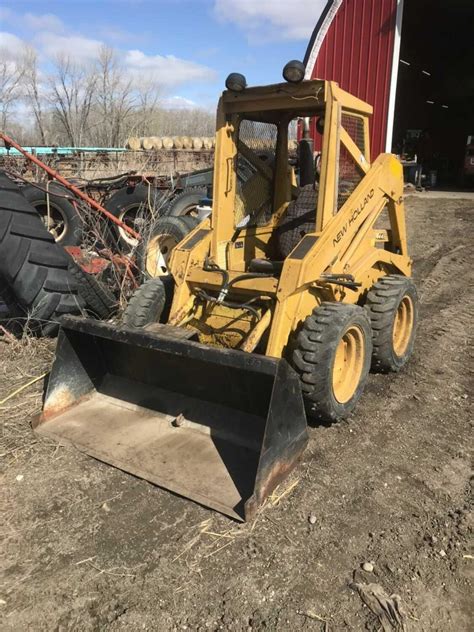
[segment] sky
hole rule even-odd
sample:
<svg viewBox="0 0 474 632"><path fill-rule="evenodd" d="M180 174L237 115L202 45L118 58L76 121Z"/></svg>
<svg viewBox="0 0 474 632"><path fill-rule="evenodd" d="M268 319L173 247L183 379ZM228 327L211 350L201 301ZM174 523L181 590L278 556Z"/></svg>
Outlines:
<svg viewBox="0 0 474 632"><path fill-rule="evenodd" d="M229 72L242 72L250 86L280 81L283 65L291 59L303 59L310 36L326 0L0 0L0 47L14 55L28 43L37 49L42 69L47 69L49 60L58 54L64 53L79 61L86 61L94 56L102 44L116 48L127 71L139 76L154 75L162 86L163 98L178 107L187 105L213 109Z"/></svg>

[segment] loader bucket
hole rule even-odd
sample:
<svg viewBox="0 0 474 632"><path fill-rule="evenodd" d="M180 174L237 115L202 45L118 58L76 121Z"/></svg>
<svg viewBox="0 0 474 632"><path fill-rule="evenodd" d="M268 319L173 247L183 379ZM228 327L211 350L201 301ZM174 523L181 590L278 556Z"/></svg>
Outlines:
<svg viewBox="0 0 474 632"><path fill-rule="evenodd" d="M36 432L73 445L82 452L241 521L251 519L266 497L296 464L307 443L307 427L299 379L286 361L232 350L216 349L188 340L124 328L80 318L64 317L59 334L55 359L47 388L43 411L35 424Z"/></svg>

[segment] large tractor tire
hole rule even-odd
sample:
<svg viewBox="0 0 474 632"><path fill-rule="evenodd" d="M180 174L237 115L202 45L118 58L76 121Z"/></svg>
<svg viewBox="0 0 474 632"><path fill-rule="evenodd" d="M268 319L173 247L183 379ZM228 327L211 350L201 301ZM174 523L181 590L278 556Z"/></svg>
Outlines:
<svg viewBox="0 0 474 632"><path fill-rule="evenodd" d="M174 197L171 200L166 207L164 214L171 216L186 216L197 217L197 207L199 204L200 200L207 197L207 187L190 187L185 189Z"/></svg>
<svg viewBox="0 0 474 632"><path fill-rule="evenodd" d="M28 314L29 326L48 334L54 333L57 329L56 319L63 314L79 314L85 305L78 294L77 284L68 269L70 257L47 230L37 212L21 193L19 187L0 171L0 273L7 283L17 302Z"/></svg>
<svg viewBox="0 0 474 632"><path fill-rule="evenodd" d="M93 275L87 273L72 259L69 264L69 271L76 281L79 294L85 303L87 312L98 319L108 319L117 311L118 303L113 293L109 290L107 286L99 280Z"/></svg>
<svg viewBox="0 0 474 632"><path fill-rule="evenodd" d="M0 325L4 328L14 333L21 330L20 321L23 321L25 317L25 312L18 304L10 288L4 279L0 275Z"/></svg>
<svg viewBox="0 0 474 632"><path fill-rule="evenodd" d="M367 296L365 307L370 318L372 329L373 350L372 365L373 370L381 372L398 372L406 363L413 353L418 317L418 297L416 288L411 278L398 275L391 275L382 278L372 287Z"/></svg>
<svg viewBox="0 0 474 632"><path fill-rule="evenodd" d="M308 416L316 420L331 422L347 417L354 408L362 394L370 368L372 349L372 336L370 322L364 308L354 305L335 303L323 303L304 321L295 341L290 361L300 376L303 395Z"/></svg>
<svg viewBox="0 0 474 632"><path fill-rule="evenodd" d="M155 218L163 214L164 210L164 201L161 191L143 184L132 187L121 188L106 201L105 208L126 225L139 233L145 232L149 223ZM124 229L111 222L109 228L110 237L120 248L124 252L129 252L137 246L137 240Z"/></svg>
<svg viewBox="0 0 474 632"><path fill-rule="evenodd" d="M171 276L148 279L134 292L123 314L122 321L124 325L134 328L142 328L149 324L161 322L166 322L171 305L174 287L174 282Z"/></svg>
<svg viewBox="0 0 474 632"><path fill-rule="evenodd" d="M168 264L173 250L189 233L198 223L197 219L189 216L185 217L173 217L163 216L158 219L151 228L148 234L142 236L142 240L137 249L136 255L138 267L146 278L152 278L169 274Z"/></svg>
<svg viewBox="0 0 474 632"><path fill-rule="evenodd" d="M45 225L54 238L56 242L62 246L76 246L82 244L83 225L82 221L74 205L67 197L71 195L66 188L55 183L49 184L49 217L48 214L48 195L44 189L46 185L42 184L37 186L33 185L28 185L22 188L21 192L40 215Z"/></svg>

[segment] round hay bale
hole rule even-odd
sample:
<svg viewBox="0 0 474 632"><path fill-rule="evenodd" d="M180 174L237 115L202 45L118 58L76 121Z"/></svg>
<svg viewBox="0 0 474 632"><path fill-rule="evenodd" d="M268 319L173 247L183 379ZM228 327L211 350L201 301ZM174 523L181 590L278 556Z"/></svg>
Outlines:
<svg viewBox="0 0 474 632"><path fill-rule="evenodd" d="M163 144L162 139L161 137L152 137L153 141L153 149L156 150L160 150L163 148Z"/></svg>
<svg viewBox="0 0 474 632"><path fill-rule="evenodd" d="M298 144L296 139L289 139L288 142L288 150L291 151L295 151L297 150L297 146Z"/></svg>
<svg viewBox="0 0 474 632"><path fill-rule="evenodd" d="M177 149L182 149L182 146L181 137L174 137L173 140L174 148Z"/></svg>
<svg viewBox="0 0 474 632"><path fill-rule="evenodd" d="M202 139L203 141L203 147L205 150L209 150L212 149L212 138L208 137Z"/></svg>
<svg viewBox="0 0 474 632"><path fill-rule="evenodd" d="M162 139L162 143L163 149L168 150L169 150L173 149L174 143L172 138L170 137L163 137Z"/></svg>
<svg viewBox="0 0 474 632"><path fill-rule="evenodd" d="M203 145L203 139L198 137L193 137L192 140L193 148L196 150L198 150L202 149Z"/></svg>
<svg viewBox="0 0 474 632"><path fill-rule="evenodd" d="M134 151L140 150L141 146L141 143L140 138L134 137L129 137L126 142L125 144L126 148L131 150Z"/></svg>
<svg viewBox="0 0 474 632"><path fill-rule="evenodd" d="M183 136L182 138L181 136L182 145L183 149L189 150L193 148L192 138L188 136Z"/></svg>
<svg viewBox="0 0 474 632"><path fill-rule="evenodd" d="M153 137L144 137L141 142L143 150L149 150L153 149Z"/></svg>

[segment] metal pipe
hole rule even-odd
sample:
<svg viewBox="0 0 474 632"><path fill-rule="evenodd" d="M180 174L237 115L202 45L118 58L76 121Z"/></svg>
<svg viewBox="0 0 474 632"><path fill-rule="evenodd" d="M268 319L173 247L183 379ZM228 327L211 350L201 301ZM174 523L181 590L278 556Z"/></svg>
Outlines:
<svg viewBox="0 0 474 632"><path fill-rule="evenodd" d="M253 352L265 332L269 326L271 321L272 315L272 309L269 307L256 325L249 333L247 337L241 345L240 350L247 352Z"/></svg>
<svg viewBox="0 0 474 632"><path fill-rule="evenodd" d="M119 226L135 239L140 239L140 235L122 221L117 218L98 203L92 198L73 185L56 171L28 152L3 132L0 131L0 138L8 145L12 146L25 156L29 160L41 168L50 176L59 182L78 197L84 201L90 206L104 215L112 222Z"/></svg>

